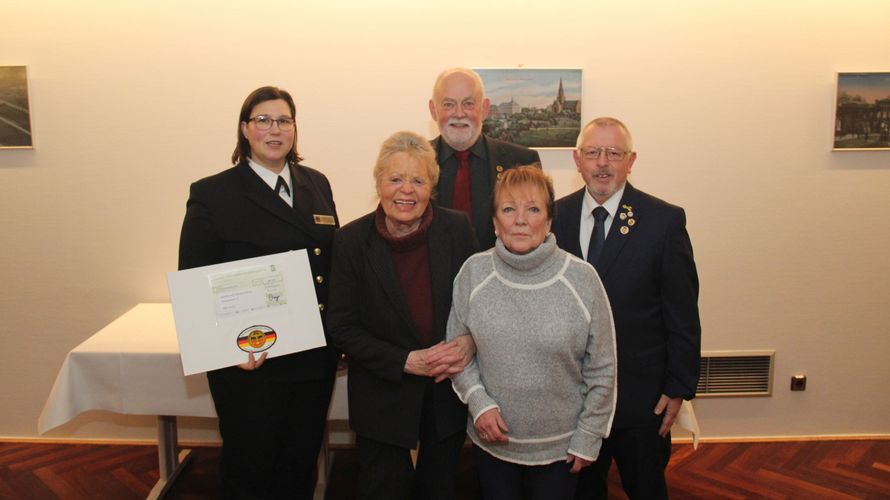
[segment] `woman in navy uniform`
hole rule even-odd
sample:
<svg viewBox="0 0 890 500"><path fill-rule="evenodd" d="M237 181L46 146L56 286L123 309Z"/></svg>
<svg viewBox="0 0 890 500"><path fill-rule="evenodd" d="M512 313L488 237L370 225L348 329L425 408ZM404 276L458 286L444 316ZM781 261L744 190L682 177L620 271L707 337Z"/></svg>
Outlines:
<svg viewBox="0 0 890 500"><path fill-rule="evenodd" d="M299 163L294 101L288 92L274 87L261 87L250 94L244 102L239 117L236 148L232 156L233 167L192 184L180 240L179 269L186 269L306 248L323 321L332 241L338 222L330 184L323 174ZM315 482L315 467L326 420L338 355L333 348L324 347L269 359L248 354L245 364L208 372L208 381L218 416L223 445L220 469L222 498L312 498Z"/></svg>

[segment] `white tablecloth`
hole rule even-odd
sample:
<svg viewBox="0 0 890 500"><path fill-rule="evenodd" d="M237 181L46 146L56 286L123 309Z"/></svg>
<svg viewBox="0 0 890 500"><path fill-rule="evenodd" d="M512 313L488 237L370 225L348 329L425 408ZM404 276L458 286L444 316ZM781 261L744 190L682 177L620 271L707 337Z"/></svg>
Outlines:
<svg viewBox="0 0 890 500"><path fill-rule="evenodd" d="M148 496L153 499L163 497L188 459L190 450L179 451L177 444L176 416L216 417L205 374L184 377L171 305L167 303L156 304L139 304L73 349L65 359L38 421L38 432L43 433L65 423L87 410L105 410L117 413L158 416L160 479ZM338 376L336 384L329 419L346 419L346 376ZM327 473L326 442L319 459L319 485L316 489L316 498L324 498Z"/></svg>
<svg viewBox="0 0 890 500"><path fill-rule="evenodd" d="M139 304L73 349L65 359L38 422L38 431L42 433L65 423L84 411L98 409L124 414L216 417L205 374L199 374L187 377L183 375L171 306L167 303L155 304Z"/></svg>

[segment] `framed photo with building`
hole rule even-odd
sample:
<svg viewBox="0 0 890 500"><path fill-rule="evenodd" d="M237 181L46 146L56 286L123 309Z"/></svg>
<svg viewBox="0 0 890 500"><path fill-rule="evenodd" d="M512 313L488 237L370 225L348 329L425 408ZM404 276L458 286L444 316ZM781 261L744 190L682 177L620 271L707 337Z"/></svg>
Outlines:
<svg viewBox="0 0 890 500"><path fill-rule="evenodd" d="M27 72L26 66L0 66L0 149L28 149L33 148L30 113Z"/></svg>
<svg viewBox="0 0 890 500"><path fill-rule="evenodd" d="M483 125L484 133L494 138L536 148L574 148L581 126L581 111L582 69L475 69L482 79L490 102L490 113Z"/></svg>
<svg viewBox="0 0 890 500"><path fill-rule="evenodd" d="M869 73L838 73L835 111L833 151L890 150L890 72L871 72Z"/></svg>

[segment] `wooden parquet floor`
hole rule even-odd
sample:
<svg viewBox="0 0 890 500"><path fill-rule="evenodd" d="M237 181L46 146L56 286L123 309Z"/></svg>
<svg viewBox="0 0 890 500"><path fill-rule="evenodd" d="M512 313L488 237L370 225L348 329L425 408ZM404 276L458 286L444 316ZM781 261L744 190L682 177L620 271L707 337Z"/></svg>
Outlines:
<svg viewBox="0 0 890 500"><path fill-rule="evenodd" d="M675 445L667 476L672 499L890 499L890 440L872 441L822 441L767 443L704 444L694 451L690 445ZM0 499L66 499L144 499L158 478L156 448L151 446L10 443L0 443ZM178 479L168 498L193 500L218 497L217 466L219 447L195 448L193 460ZM335 450L326 498L332 500L353 499L357 467L354 450ZM467 452L459 473L460 499L465 500L479 498L474 471ZM626 498L620 491L619 478L612 468L610 499Z"/></svg>

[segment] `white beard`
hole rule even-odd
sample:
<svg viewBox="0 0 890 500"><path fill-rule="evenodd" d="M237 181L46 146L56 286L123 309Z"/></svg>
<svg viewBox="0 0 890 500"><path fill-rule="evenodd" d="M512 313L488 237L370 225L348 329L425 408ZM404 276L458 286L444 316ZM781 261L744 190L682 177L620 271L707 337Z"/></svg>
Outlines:
<svg viewBox="0 0 890 500"><path fill-rule="evenodd" d="M450 119L441 132L444 139L447 144L456 150L461 151L465 150L472 146L478 138L479 131L473 122L463 119ZM464 128L454 128L450 126L453 124L462 124L467 126Z"/></svg>

